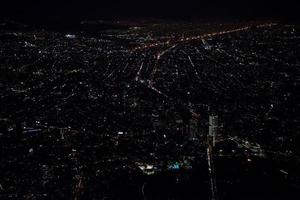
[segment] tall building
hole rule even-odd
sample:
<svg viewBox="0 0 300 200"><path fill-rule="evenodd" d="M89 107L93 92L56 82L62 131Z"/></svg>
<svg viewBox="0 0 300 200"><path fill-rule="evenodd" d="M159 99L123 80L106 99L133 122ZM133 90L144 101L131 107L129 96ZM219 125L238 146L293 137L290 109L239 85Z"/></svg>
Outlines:
<svg viewBox="0 0 300 200"><path fill-rule="evenodd" d="M195 139L195 138L199 137L199 132L198 119L191 118L190 122L189 123L189 134L191 139Z"/></svg>
<svg viewBox="0 0 300 200"><path fill-rule="evenodd" d="M218 116L214 115L210 115L209 118L209 141L212 142L212 145L215 146L215 142L216 136L218 133Z"/></svg>

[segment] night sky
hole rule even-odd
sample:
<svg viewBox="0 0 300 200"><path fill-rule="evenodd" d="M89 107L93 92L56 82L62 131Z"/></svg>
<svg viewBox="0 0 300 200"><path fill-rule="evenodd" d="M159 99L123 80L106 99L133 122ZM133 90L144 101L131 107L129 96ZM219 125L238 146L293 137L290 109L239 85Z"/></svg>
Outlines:
<svg viewBox="0 0 300 200"><path fill-rule="evenodd" d="M112 0L108 1L96 0L1 0L1 17L40 21L45 20L66 20L89 19L112 18L140 18L144 17L163 18L193 18L212 17L245 18L256 18L260 17L290 19L298 19L300 15L299 8L299 4L289 0L281 0L277 1L273 0L189 0Z"/></svg>

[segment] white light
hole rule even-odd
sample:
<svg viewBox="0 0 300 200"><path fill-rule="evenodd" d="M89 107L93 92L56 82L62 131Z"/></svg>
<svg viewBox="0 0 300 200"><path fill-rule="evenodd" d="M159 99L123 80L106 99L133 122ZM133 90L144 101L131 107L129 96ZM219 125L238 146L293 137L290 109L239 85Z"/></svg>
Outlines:
<svg viewBox="0 0 300 200"><path fill-rule="evenodd" d="M76 37L76 35L68 34L66 34L65 37L71 39L75 39Z"/></svg>

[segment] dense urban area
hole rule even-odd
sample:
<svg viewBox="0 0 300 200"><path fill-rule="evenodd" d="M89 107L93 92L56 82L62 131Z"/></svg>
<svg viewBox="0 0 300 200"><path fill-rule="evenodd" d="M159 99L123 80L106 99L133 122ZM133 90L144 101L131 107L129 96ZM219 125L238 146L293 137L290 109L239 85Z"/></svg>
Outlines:
<svg viewBox="0 0 300 200"><path fill-rule="evenodd" d="M100 199L104 200L135 199L218 199L222 200L249 199L290 199L300 191L300 126L300 107L299 103L300 77L300 26L271 22L247 22L223 23L158 21L82 21L77 30L71 27L62 29L29 26L6 20L0 23L0 199Z"/></svg>

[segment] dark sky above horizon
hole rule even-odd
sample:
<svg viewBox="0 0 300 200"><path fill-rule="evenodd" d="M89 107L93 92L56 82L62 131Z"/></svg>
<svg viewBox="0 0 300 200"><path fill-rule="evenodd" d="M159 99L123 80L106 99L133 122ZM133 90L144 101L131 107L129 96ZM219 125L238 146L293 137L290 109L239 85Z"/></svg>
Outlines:
<svg viewBox="0 0 300 200"><path fill-rule="evenodd" d="M194 17L198 18L205 17L220 17L237 18L248 17L252 18L259 17L265 17L270 18L275 17L279 18L298 19L300 15L299 12L299 3L291 0L231 0L111 0L107 1L99 0L0 0L0 17L14 18L28 20L38 20L89 19L112 18L121 18L150 17L156 18L160 17L181 18L187 18Z"/></svg>

